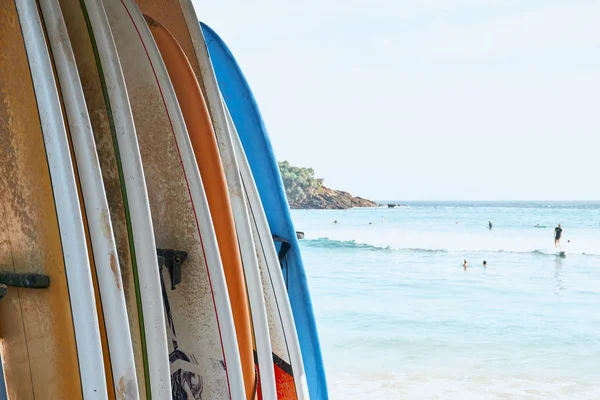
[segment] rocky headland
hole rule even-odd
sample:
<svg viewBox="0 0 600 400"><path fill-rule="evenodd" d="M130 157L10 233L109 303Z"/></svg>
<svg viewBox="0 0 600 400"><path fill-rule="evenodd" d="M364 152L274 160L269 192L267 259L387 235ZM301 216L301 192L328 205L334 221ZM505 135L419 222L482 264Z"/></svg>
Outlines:
<svg viewBox="0 0 600 400"><path fill-rule="evenodd" d="M315 178L313 168L292 167L287 161L279 163L280 171L285 188L290 208L295 209L346 209L358 207L378 207L377 203L361 197L356 197L347 192L333 189L324 186L322 179Z"/></svg>
<svg viewBox="0 0 600 400"><path fill-rule="evenodd" d="M343 191L331 189L323 186L319 191L309 196L302 201L295 203L290 203L290 207L294 209L345 209L357 207L377 207L377 203L360 197L353 197L350 193Z"/></svg>

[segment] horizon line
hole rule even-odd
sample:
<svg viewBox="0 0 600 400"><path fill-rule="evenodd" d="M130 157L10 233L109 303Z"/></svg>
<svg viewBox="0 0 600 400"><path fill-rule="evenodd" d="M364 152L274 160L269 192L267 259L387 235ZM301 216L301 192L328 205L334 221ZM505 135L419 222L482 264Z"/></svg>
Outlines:
<svg viewBox="0 0 600 400"><path fill-rule="evenodd" d="M440 199L418 200L413 199L411 200L407 199L397 200L399 199L391 200L371 200L377 203L382 203L389 202L390 204L396 202L600 202L600 199L552 199L554 200L544 199L527 200L521 199L511 199L507 200L501 199L481 199L477 200L469 199Z"/></svg>

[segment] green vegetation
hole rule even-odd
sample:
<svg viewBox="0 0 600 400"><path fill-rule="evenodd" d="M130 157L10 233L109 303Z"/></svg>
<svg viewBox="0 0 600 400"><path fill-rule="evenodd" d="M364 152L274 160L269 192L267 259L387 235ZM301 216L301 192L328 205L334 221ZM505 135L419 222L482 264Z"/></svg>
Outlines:
<svg viewBox="0 0 600 400"><path fill-rule="evenodd" d="M291 205L300 204L309 197L319 192L323 185L323 179L314 178L314 170L310 168L295 167L290 165L288 161L278 162L278 163L283 182L288 200Z"/></svg>

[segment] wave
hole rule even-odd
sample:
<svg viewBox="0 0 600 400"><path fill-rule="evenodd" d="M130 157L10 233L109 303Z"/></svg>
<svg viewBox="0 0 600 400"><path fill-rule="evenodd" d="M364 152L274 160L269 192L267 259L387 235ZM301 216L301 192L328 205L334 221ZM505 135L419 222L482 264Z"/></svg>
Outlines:
<svg viewBox="0 0 600 400"><path fill-rule="evenodd" d="M482 248L478 249L458 248L453 249L443 248L396 247L388 245L380 245L352 240L343 240L331 239L327 237L320 237L318 238L310 238L304 239L300 242L306 247L329 249L352 249L372 251L400 252L421 253L496 253L519 254L532 254L546 256L556 256L558 251L553 249L535 249L525 250L497 249L486 249ZM567 250L567 254L591 256L600 256L600 254L588 252L576 252Z"/></svg>
<svg viewBox="0 0 600 400"><path fill-rule="evenodd" d="M326 237L311 239L305 239L300 242L310 247L334 249L359 249L380 251L381 250L387 250L385 251L393 250L391 246L379 246L366 243L357 242L356 240L340 240L330 239Z"/></svg>

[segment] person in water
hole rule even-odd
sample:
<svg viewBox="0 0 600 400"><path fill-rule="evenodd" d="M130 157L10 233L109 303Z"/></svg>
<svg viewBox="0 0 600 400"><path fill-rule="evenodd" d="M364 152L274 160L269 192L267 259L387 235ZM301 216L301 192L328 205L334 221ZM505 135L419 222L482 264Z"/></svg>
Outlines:
<svg viewBox="0 0 600 400"><path fill-rule="evenodd" d="M492 228L492 224L490 220L489 222L489 228L491 231Z"/></svg>
<svg viewBox="0 0 600 400"><path fill-rule="evenodd" d="M466 271L467 269L468 263L466 259L465 259L463 263L464 270Z"/></svg>
<svg viewBox="0 0 600 400"><path fill-rule="evenodd" d="M333 221L334 224L338 224L338 221L336 220Z"/></svg>
<svg viewBox="0 0 600 400"><path fill-rule="evenodd" d="M484 259L483 263L483 267L485 267L486 269L487 265L487 263Z"/></svg>
<svg viewBox="0 0 600 400"><path fill-rule="evenodd" d="M562 230L560 222L557 227L556 227L554 231L554 235L555 241L554 239L555 247L556 248L560 248L560 241L562 234Z"/></svg>

